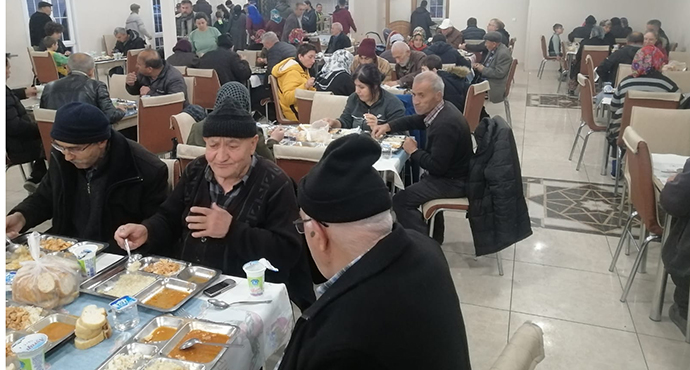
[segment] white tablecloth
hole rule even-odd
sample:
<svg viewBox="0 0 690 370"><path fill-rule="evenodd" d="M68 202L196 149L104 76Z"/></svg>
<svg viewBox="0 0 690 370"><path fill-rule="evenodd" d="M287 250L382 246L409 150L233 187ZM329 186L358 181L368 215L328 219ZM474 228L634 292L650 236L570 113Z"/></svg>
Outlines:
<svg viewBox="0 0 690 370"><path fill-rule="evenodd" d="M658 154L652 153L652 164L655 184L660 190L664 187L669 178L673 175L681 172L686 162L690 157L686 156L671 154Z"/></svg>
<svg viewBox="0 0 690 370"><path fill-rule="evenodd" d="M404 168L405 163L409 157L409 156L404 150L400 149L389 158L384 158L382 157L372 166L378 171L384 174L387 181L393 181L396 188L404 189L404 182L400 175Z"/></svg>

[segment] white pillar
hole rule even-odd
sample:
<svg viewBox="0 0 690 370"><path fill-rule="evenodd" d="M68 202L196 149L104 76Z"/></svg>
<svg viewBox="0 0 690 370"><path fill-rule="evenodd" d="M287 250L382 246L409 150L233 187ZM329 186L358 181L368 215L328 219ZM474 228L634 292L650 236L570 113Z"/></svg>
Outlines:
<svg viewBox="0 0 690 370"><path fill-rule="evenodd" d="M166 58L172 54L172 49L177 42L175 12L176 0L160 0L161 7L162 25L163 31L164 47Z"/></svg>

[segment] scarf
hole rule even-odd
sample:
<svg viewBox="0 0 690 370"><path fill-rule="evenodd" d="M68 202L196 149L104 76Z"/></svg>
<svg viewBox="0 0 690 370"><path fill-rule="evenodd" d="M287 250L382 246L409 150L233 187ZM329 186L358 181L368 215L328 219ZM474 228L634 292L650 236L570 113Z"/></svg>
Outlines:
<svg viewBox="0 0 690 370"><path fill-rule="evenodd" d="M246 87L242 84L235 81L231 81L226 83L219 89L214 107L216 109L225 101L229 99L239 102L241 106L250 111L250 97L249 92Z"/></svg>
<svg viewBox="0 0 690 370"><path fill-rule="evenodd" d="M259 25L263 23L263 19L257 8L253 5L249 5L248 8L248 16L251 20L254 25Z"/></svg>
<svg viewBox="0 0 690 370"><path fill-rule="evenodd" d="M652 71L659 71L667 62L665 54L661 50L654 46L648 45L640 49L636 54L632 63L633 76L637 77L646 75Z"/></svg>
<svg viewBox="0 0 690 370"><path fill-rule="evenodd" d="M318 77L321 79L329 79L333 73L341 71L349 71L353 62L354 58L352 54L346 50L342 49L334 52L332 56L325 59L325 64L320 72Z"/></svg>
<svg viewBox="0 0 690 370"><path fill-rule="evenodd" d="M281 23L283 19L282 18L278 9L273 9L272 11L271 9L270 19L276 23L279 24Z"/></svg>

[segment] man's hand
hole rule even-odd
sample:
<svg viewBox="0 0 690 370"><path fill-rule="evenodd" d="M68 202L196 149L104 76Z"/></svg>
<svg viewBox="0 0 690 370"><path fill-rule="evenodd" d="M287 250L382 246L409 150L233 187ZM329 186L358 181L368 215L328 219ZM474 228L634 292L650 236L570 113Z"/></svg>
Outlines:
<svg viewBox="0 0 690 370"><path fill-rule="evenodd" d="M26 220L21 212L17 212L6 217L6 236L11 239L17 237L26 224Z"/></svg>
<svg viewBox="0 0 690 370"><path fill-rule="evenodd" d="M122 249L126 249L125 246L124 240L127 239L131 250L135 250L141 246L147 241L148 237L148 231L146 227L142 225L138 224L127 224L119 227L114 234L114 238L117 243Z"/></svg>
<svg viewBox="0 0 690 370"><path fill-rule="evenodd" d="M477 63L476 62L473 66L474 69L481 73L482 71L483 73L484 65Z"/></svg>
<svg viewBox="0 0 690 370"><path fill-rule="evenodd" d="M389 82L384 82L384 86L385 85L392 87L400 85L398 81L387 81Z"/></svg>
<svg viewBox="0 0 690 370"><path fill-rule="evenodd" d="M266 64L267 62L268 61L264 58L262 58L258 57L256 62L258 63L256 64Z"/></svg>
<svg viewBox="0 0 690 370"><path fill-rule="evenodd" d="M313 77L311 77L304 85L307 90L311 89L314 86L315 82L315 78Z"/></svg>
<svg viewBox="0 0 690 370"><path fill-rule="evenodd" d="M127 111L127 105L123 104L118 104L117 103L116 108L125 112Z"/></svg>
<svg viewBox="0 0 690 370"><path fill-rule="evenodd" d="M210 208L200 207L191 207L190 214L195 214L186 217L185 221L188 222L188 228L193 231L191 236L195 238L209 237L218 239L223 238L227 235L228 231L233 219L232 215L225 210L221 208L214 202Z"/></svg>
<svg viewBox="0 0 690 370"><path fill-rule="evenodd" d="M325 121L328 122L329 126L332 128L342 128L342 124L339 120L330 118L324 118Z"/></svg>
<svg viewBox="0 0 690 370"><path fill-rule="evenodd" d="M126 80L126 84L130 86L134 86L135 83L137 78L135 73L133 72L131 72L127 74Z"/></svg>
<svg viewBox="0 0 690 370"><path fill-rule="evenodd" d="M279 126L275 128L270 135L270 139L272 139L278 142L281 142L283 139L285 135L285 130L283 127Z"/></svg>
<svg viewBox="0 0 690 370"><path fill-rule="evenodd" d="M404 142L403 144L403 148L405 152L411 155L412 154L416 151L417 151L418 147L416 141L413 137L406 137Z"/></svg>
<svg viewBox="0 0 690 370"><path fill-rule="evenodd" d="M141 96L148 95L150 91L150 88L147 86L141 86L140 89L140 94Z"/></svg>
<svg viewBox="0 0 690 370"><path fill-rule="evenodd" d="M246 56L243 54L238 54L241 60L246 60Z"/></svg>
<svg viewBox="0 0 690 370"><path fill-rule="evenodd" d="M367 125L372 129L378 125L378 118L372 114L368 113L367 113L363 115Z"/></svg>
<svg viewBox="0 0 690 370"><path fill-rule="evenodd" d="M36 87L34 86L33 86L25 89L25 95L28 97L36 97L38 92Z"/></svg>
<svg viewBox="0 0 690 370"><path fill-rule="evenodd" d="M390 132L390 125L388 124L384 124L382 125L378 125L372 128L372 137L376 138L377 139L383 137L386 133Z"/></svg>

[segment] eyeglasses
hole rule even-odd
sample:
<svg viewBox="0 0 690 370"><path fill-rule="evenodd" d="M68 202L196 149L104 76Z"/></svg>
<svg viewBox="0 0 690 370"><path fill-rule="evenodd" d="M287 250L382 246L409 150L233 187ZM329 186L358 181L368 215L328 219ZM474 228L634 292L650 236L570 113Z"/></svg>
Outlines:
<svg viewBox="0 0 690 370"><path fill-rule="evenodd" d="M51 142L51 146L56 150L64 154L66 153L70 153L74 154L77 153L82 152L92 145L91 143L82 146L68 147L64 147L54 142Z"/></svg>
<svg viewBox="0 0 690 370"><path fill-rule="evenodd" d="M305 232L304 224L311 221L315 221L325 227L329 227L329 225L325 223L311 219L301 219L301 218L294 221L293 224L298 232L298 233L302 234L306 233Z"/></svg>

